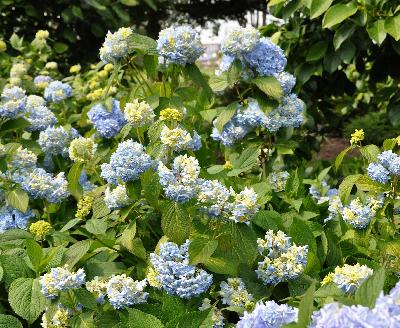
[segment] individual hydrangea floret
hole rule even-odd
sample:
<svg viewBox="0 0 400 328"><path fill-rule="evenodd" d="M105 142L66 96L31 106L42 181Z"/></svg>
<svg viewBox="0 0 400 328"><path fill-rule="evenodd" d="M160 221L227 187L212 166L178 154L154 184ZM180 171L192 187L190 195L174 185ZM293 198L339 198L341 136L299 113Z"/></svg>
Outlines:
<svg viewBox="0 0 400 328"><path fill-rule="evenodd" d="M57 103L68 98L72 96L72 90L71 86L66 83L64 83L60 81L53 81L49 83L44 92L44 98L48 101L52 102Z"/></svg>
<svg viewBox="0 0 400 328"><path fill-rule="evenodd" d="M180 26L167 28L160 31L158 40L157 41L157 48L159 55L165 59L167 63L174 63L180 65L184 65L194 63L201 55L204 51L203 47L202 47L199 34L189 25L184 25Z"/></svg>
<svg viewBox="0 0 400 328"><path fill-rule="evenodd" d="M154 112L150 105L145 101L139 101L138 99L134 99L132 103L126 103L124 111L124 115L126 120L131 126L136 127L141 127L146 126L152 124L155 116Z"/></svg>
<svg viewBox="0 0 400 328"><path fill-rule="evenodd" d="M156 273L156 278L164 290L169 294L188 299L199 295L208 290L208 289L212 283L212 275L201 269L189 264L189 254L188 252L190 241L188 240L179 247L178 245L172 242L167 242L161 245L160 248L159 254L153 253L150 254L150 261Z"/></svg>
<svg viewBox="0 0 400 328"><path fill-rule="evenodd" d="M68 130L62 127L49 127L40 132L38 142L43 151L45 155L49 157L57 155L68 156L68 149L70 142L74 139L79 137L79 133L73 128Z"/></svg>
<svg viewBox="0 0 400 328"><path fill-rule="evenodd" d="M112 306L116 309L121 309L129 307L138 304L144 303L147 301L148 293L144 292L145 287L147 286L147 280L137 281L133 280L131 277L127 277L124 273L120 275L114 275L109 278L107 285L107 296Z"/></svg>
<svg viewBox="0 0 400 328"><path fill-rule="evenodd" d="M69 196L68 183L65 177L64 172L59 173L55 176L47 172L41 168L36 168L27 175L21 183L21 187L34 199L44 199L51 203L59 203Z"/></svg>
<svg viewBox="0 0 400 328"><path fill-rule="evenodd" d="M287 63L287 61L282 49L277 45L274 44L270 39L263 37L252 50L244 55L246 61L250 68L257 72L261 76L275 76L283 71Z"/></svg>
<svg viewBox="0 0 400 328"><path fill-rule="evenodd" d="M1 94L2 102L0 102L0 117L9 118L13 119L21 115L25 112L25 106L27 98L25 94L25 90L17 86L14 86L9 88L5 88Z"/></svg>
<svg viewBox="0 0 400 328"><path fill-rule="evenodd" d="M227 281L221 282L220 286L221 290L220 290L219 294L222 298L222 303L231 306L236 306L243 307L249 302L253 300L253 296L248 292L242 279L240 278L228 278Z"/></svg>
<svg viewBox="0 0 400 328"><path fill-rule="evenodd" d="M268 179L271 185L272 189L276 192L280 192L285 190L286 183L290 175L289 172L285 171L274 171L269 174Z"/></svg>
<svg viewBox="0 0 400 328"><path fill-rule="evenodd" d="M87 114L89 119L96 129L100 136L107 138L111 138L118 134L122 128L126 123L124 115L120 109L120 104L118 100L112 98L112 106L111 110L107 110L105 106L101 104L97 104L92 107Z"/></svg>
<svg viewBox="0 0 400 328"><path fill-rule="evenodd" d="M106 188L105 192L104 201L107 207L111 210L118 209L127 206L132 202L128 195L127 196L127 191L125 185L119 185L115 187L115 188L111 190L109 186Z"/></svg>
<svg viewBox="0 0 400 328"><path fill-rule="evenodd" d="M86 282L86 289L95 295L96 299L96 302L100 304L104 304L107 291L108 280L104 278L96 276L90 281Z"/></svg>
<svg viewBox="0 0 400 328"><path fill-rule="evenodd" d="M101 165L101 177L111 184L118 185L118 181L127 182L137 180L141 174L148 170L152 166L153 162L150 156L145 153L145 148L140 144L129 139L119 144L115 152L111 156L109 164L105 163Z"/></svg>
<svg viewBox="0 0 400 328"><path fill-rule="evenodd" d="M52 83L52 79L50 76L44 75L37 75L33 80L34 85L39 89L44 89L48 86L51 81Z"/></svg>
<svg viewBox="0 0 400 328"><path fill-rule="evenodd" d="M330 283L334 283L335 285L346 293L354 293L356 290L362 283L365 280L373 274L373 270L365 265L361 265L358 263L354 265L350 265L346 264L344 266L335 268L334 272L328 274L322 281L322 286Z"/></svg>
<svg viewBox="0 0 400 328"><path fill-rule="evenodd" d="M248 328L252 327L267 328L278 328L290 323L295 323L298 319L298 309L285 304L280 305L273 301L264 302L258 302L252 312L246 311L239 321L236 326L238 328Z"/></svg>
<svg viewBox="0 0 400 328"><path fill-rule="evenodd" d="M272 229L266 232L264 239L257 239L259 253L265 257L262 261L258 263L258 268L256 271L258 278L262 280L265 284L276 284L283 281L296 279L303 271L307 263L308 246L296 246L296 244L291 245L290 238L281 231L278 231L275 235Z"/></svg>
<svg viewBox="0 0 400 328"><path fill-rule="evenodd" d="M100 50L100 58L103 63L114 63L125 57L129 52L129 38L133 33L131 28L123 27L119 29L114 33L108 32L105 39L103 45Z"/></svg>
<svg viewBox="0 0 400 328"><path fill-rule="evenodd" d="M90 138L78 137L80 138L73 139L70 144L69 149L69 158L75 162L90 163L95 157L97 146L97 144Z"/></svg>
<svg viewBox="0 0 400 328"><path fill-rule="evenodd" d="M158 174L160 183L164 190L166 198L182 203L186 202L196 196L198 189L198 178L200 171L200 167L196 158L183 155L175 158L173 162L172 169L167 168L160 160L158 167Z"/></svg>
<svg viewBox="0 0 400 328"><path fill-rule="evenodd" d="M51 268L50 272L45 274L39 278L42 293L46 298L53 299L57 297L59 292L81 287L85 282L86 275L83 269L79 269L78 271L74 272L70 272L68 265L62 266L64 267Z"/></svg>
<svg viewBox="0 0 400 328"><path fill-rule="evenodd" d="M195 130L192 138L189 132L183 129L179 126L173 129L171 129L166 126L165 125L161 131L160 138L162 145L167 148L177 152L189 149L195 151L201 148L201 139Z"/></svg>
<svg viewBox="0 0 400 328"><path fill-rule="evenodd" d="M26 230L28 225L29 221L30 220L35 217L33 211L29 209L25 212L22 212L10 206L4 205L0 207L0 234L10 229L17 229L17 228Z"/></svg>

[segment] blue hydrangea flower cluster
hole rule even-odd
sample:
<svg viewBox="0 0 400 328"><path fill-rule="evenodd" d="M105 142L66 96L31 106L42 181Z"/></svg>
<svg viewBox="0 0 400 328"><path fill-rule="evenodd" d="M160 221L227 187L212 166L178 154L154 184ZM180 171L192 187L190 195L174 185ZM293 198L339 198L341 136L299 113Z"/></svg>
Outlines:
<svg viewBox="0 0 400 328"><path fill-rule="evenodd" d="M44 92L44 97L47 101L57 103L68 98L72 96L72 87L66 83L64 83L60 81L53 81L49 83Z"/></svg>
<svg viewBox="0 0 400 328"><path fill-rule="evenodd" d="M377 210L383 206L383 198L381 197L379 198L368 196L366 200L366 204L362 203L360 198L356 198L351 201L349 205L343 207L341 211L341 215L344 221L351 225L353 227L357 229L362 229L366 228L372 219L375 215Z"/></svg>
<svg viewBox="0 0 400 328"><path fill-rule="evenodd" d="M97 187L97 185L93 183L88 179L87 175L86 170L82 170L79 180L79 183L83 189L84 192L86 193L91 191Z"/></svg>
<svg viewBox="0 0 400 328"><path fill-rule="evenodd" d="M291 74L287 72L282 72L278 74L277 73L276 77L279 82L280 82L284 95L289 95L294 87L296 83L296 78Z"/></svg>
<svg viewBox="0 0 400 328"><path fill-rule="evenodd" d="M274 171L270 173L268 177L268 181L270 182L272 189L276 192L280 192L285 190L286 183L290 175L289 172L285 171Z"/></svg>
<svg viewBox="0 0 400 328"><path fill-rule="evenodd" d="M329 205L328 209L329 215L324 221L325 222L330 221L334 219L339 217L343 210L343 205L338 195L338 190L335 188L330 188L324 179L319 186L313 185L309 188L309 192L313 199L317 201L318 204L322 204L329 201Z"/></svg>
<svg viewBox="0 0 400 328"><path fill-rule="evenodd" d="M22 189L26 191L32 198L37 199L46 199L50 203L59 203L69 196L68 183L64 176L64 172L59 173L54 176L41 168L36 168L22 178L21 185Z"/></svg>
<svg viewBox="0 0 400 328"><path fill-rule="evenodd" d="M167 168L160 160L158 167L158 174L160 183L164 190L166 198L182 203L186 202L195 197L196 197L198 190L198 178L200 171L200 167L197 159L194 157L183 155L175 158L172 165L172 169Z"/></svg>
<svg viewBox="0 0 400 328"><path fill-rule="evenodd" d="M397 282L396 286L392 289L388 295L384 295L382 291L376 301L375 307L372 311L380 320L380 322L387 324L387 327L396 328L400 328L400 282Z"/></svg>
<svg viewBox="0 0 400 328"><path fill-rule="evenodd" d="M38 88L40 89L44 89L48 86L51 81L52 83L52 79L50 76L44 75L37 75L33 80L34 85Z"/></svg>
<svg viewBox="0 0 400 328"><path fill-rule="evenodd" d="M245 126L241 126L234 116L231 120L224 125L222 132L220 132L216 126L214 120L214 125L211 136L215 141L221 141L223 145L229 147L234 145L238 141L242 140L247 134L250 130Z"/></svg>
<svg viewBox="0 0 400 328"><path fill-rule="evenodd" d="M148 170L153 164L151 157L145 153L144 147L140 144L130 139L119 144L115 152L111 156L110 163L103 163L101 166L101 177L111 184L118 185L120 181L124 182L133 181L139 178L141 174Z"/></svg>
<svg viewBox="0 0 400 328"><path fill-rule="evenodd" d="M189 264L189 255L188 251L190 243L190 240L187 241L179 247L178 245L172 242L167 242L161 245L160 248L159 254L153 253L150 254L150 260L156 274L155 279L161 284L161 288L165 290L168 294L175 295L182 298L192 298L208 290L208 289L212 283L212 275L201 269Z"/></svg>
<svg viewBox="0 0 400 328"><path fill-rule="evenodd" d="M307 263L308 245L304 246L296 246L296 244L291 245L290 239L291 238L279 230L275 235L271 229L265 233L265 239L257 239L259 254L266 257L262 261L258 263L258 268L256 271L258 278L262 280L265 284L276 284L284 281L296 279L303 271Z"/></svg>
<svg viewBox="0 0 400 328"><path fill-rule="evenodd" d="M221 46L221 50L223 55L220 67L216 73L218 75L222 72L227 71L235 60L239 60L242 64L243 68L243 73L244 79L254 75L265 76L277 76L282 73L287 63L286 58L281 48L273 43L270 39L264 37L260 38L260 34L255 28L251 27L243 28L239 27L232 30L224 39Z"/></svg>
<svg viewBox="0 0 400 328"><path fill-rule="evenodd" d="M163 146L168 149L179 152L185 150L191 150L196 151L201 148L201 138L195 130L193 133L193 138L190 133L183 129L179 126L173 129L171 129L166 126L165 125L161 131L160 140Z"/></svg>
<svg viewBox="0 0 400 328"><path fill-rule="evenodd" d="M25 108L26 100L25 90L17 86L15 86L8 88L4 88L3 93L2 91L1 97L2 101L0 103L0 117L9 118L13 119L19 116L25 112Z"/></svg>
<svg viewBox="0 0 400 328"><path fill-rule="evenodd" d="M147 280L137 281L133 280L131 277L127 277L124 273L120 275L112 275L108 281L106 289L108 298L112 306L116 309L120 309L132 306L132 305L144 303L147 301L148 293L143 291L147 285Z"/></svg>
<svg viewBox="0 0 400 328"><path fill-rule="evenodd" d="M228 204L228 211L231 213L228 219L234 222L242 222L248 224L253 217L259 210L259 206L257 203L258 194L251 188L246 187L239 193L234 193L234 200Z"/></svg>
<svg viewBox="0 0 400 328"><path fill-rule="evenodd" d="M227 281L222 281L220 285L221 291L220 289L219 294L222 298L222 303L230 306L234 306L243 307L249 302L253 300L253 296L248 292L242 279L240 278L228 278Z"/></svg>
<svg viewBox="0 0 400 328"><path fill-rule="evenodd" d="M36 168L37 156L31 151L21 146L13 153L7 167L10 174L22 176L25 175L31 171ZM12 180L18 182L19 179L15 176Z"/></svg>
<svg viewBox="0 0 400 328"><path fill-rule="evenodd" d="M41 276L39 280L42 294L49 299L55 299L60 291L66 291L72 289L81 287L85 283L86 275L83 269L79 269L77 272L73 272L69 271L68 265L61 267L51 268L50 272L45 274Z"/></svg>
<svg viewBox="0 0 400 328"><path fill-rule="evenodd" d="M119 29L114 33L108 32L105 39L103 45L100 50L100 58L104 64L111 63L116 62L126 56L129 52L129 38L133 32L131 28L126 28L124 27Z"/></svg>
<svg viewBox="0 0 400 328"><path fill-rule="evenodd" d="M86 289L96 296L96 302L100 304L104 304L106 295L107 293L107 287L108 283L107 279L106 279L102 277L96 276L90 281L86 282Z"/></svg>
<svg viewBox="0 0 400 328"><path fill-rule="evenodd" d="M181 25L183 26L171 27L161 30L157 42L157 48L159 55L165 59L167 63L174 63L180 65L184 65L194 63L201 55L204 51L203 47L202 47L199 34L189 25Z"/></svg>
<svg viewBox="0 0 400 328"><path fill-rule="evenodd" d="M375 163L370 163L367 169L369 175L373 180L383 184L385 184L391 179L391 174L396 176L400 175L400 156L394 153L390 150L380 153L377 158L379 160Z"/></svg>
<svg viewBox="0 0 400 328"><path fill-rule="evenodd" d="M119 185L117 186L111 190L109 186L106 188L105 192L104 201L107 207L111 210L118 209L127 206L132 202L127 193L125 185Z"/></svg>
<svg viewBox="0 0 400 328"><path fill-rule="evenodd" d="M258 302L252 312L246 311L239 321L236 326L238 328L279 328L287 324L297 322L298 318L298 309L285 304L280 305L273 301L267 301L266 303Z"/></svg>
<svg viewBox="0 0 400 328"><path fill-rule="evenodd" d="M49 110L44 99L42 97L34 95L27 96L25 118L30 122L30 126L26 128L28 132L37 131L44 131L47 127L55 125L57 123L57 119L53 112Z"/></svg>
<svg viewBox="0 0 400 328"><path fill-rule="evenodd" d="M113 98L112 103L112 107L110 111L102 104L97 104L93 106L87 114L88 118L94 126L98 133L103 137L107 138L111 138L118 134L124 125L127 123L121 110L119 101Z"/></svg>
<svg viewBox="0 0 400 328"><path fill-rule="evenodd" d="M35 217L33 211L29 209L24 213L16 209L6 205L0 206L0 234L10 229L15 229L17 228L26 230L29 220Z"/></svg>
<svg viewBox="0 0 400 328"><path fill-rule="evenodd" d="M80 136L77 130L73 128L68 130L62 127L57 127L49 126L45 130L40 132L38 142L45 156L50 157L57 155L61 155L64 157L68 157L68 150L70 142L74 139Z"/></svg>

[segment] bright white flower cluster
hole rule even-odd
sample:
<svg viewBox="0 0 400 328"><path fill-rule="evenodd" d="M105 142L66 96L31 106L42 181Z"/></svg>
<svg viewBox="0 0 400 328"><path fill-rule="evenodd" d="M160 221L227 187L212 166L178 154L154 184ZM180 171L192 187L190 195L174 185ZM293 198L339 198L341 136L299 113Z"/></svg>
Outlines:
<svg viewBox="0 0 400 328"><path fill-rule="evenodd" d="M344 266L335 268L334 272L328 274L322 281L322 285L333 283L337 285L337 287L344 291L346 293L354 293L356 290L362 283L366 279L373 274L373 270L365 265L361 265L358 263L354 265L350 265L346 264Z"/></svg>
<svg viewBox="0 0 400 328"><path fill-rule="evenodd" d="M107 285L107 296L112 306L116 309L120 309L124 308L129 307L136 304L144 303L147 301L148 293L144 292L145 287L147 286L147 280L137 281L133 280L131 277L127 277L124 273L120 275L114 275L109 278Z"/></svg>
<svg viewBox="0 0 400 328"><path fill-rule="evenodd" d="M153 122L155 115L153 110L150 106L146 101L139 101L138 99L134 99L132 103L126 103L124 111L124 116L127 122L134 127L141 127L149 125Z"/></svg>
<svg viewBox="0 0 400 328"><path fill-rule="evenodd" d="M127 55L129 51L129 38L133 32L131 28L123 28L118 29L115 33L108 32L105 39L103 45L100 50L100 59L105 63L113 63L121 59Z"/></svg>
<svg viewBox="0 0 400 328"><path fill-rule="evenodd" d="M196 151L201 148L201 139L195 130L192 137L189 132L183 129L179 126L173 129L171 129L166 126L165 125L161 131L160 138L162 144L166 149L170 149L177 152L190 149L191 150Z"/></svg>
<svg viewBox="0 0 400 328"><path fill-rule="evenodd" d="M47 273L40 277L41 292L46 298L53 299L57 297L59 292L81 287L85 282L86 275L83 269L79 269L77 272L73 272L69 271L68 264L63 267L52 268L49 273Z"/></svg>
<svg viewBox="0 0 400 328"><path fill-rule="evenodd" d="M362 203L360 198L356 198L352 200L348 206L343 207L341 214L344 221L352 226L357 229L362 229L366 228L372 219L375 215L377 210L383 206L383 200L378 198L370 197L368 196L365 204Z"/></svg>
<svg viewBox="0 0 400 328"><path fill-rule="evenodd" d="M87 163L93 160L95 156L97 148L97 144L90 138L78 137L80 138L73 139L70 144L69 149L69 156L72 161L77 162Z"/></svg>
<svg viewBox="0 0 400 328"><path fill-rule="evenodd" d="M242 279L240 278L228 278L227 281L221 282L220 287L221 289L219 293L222 298L222 303L231 306L236 306L243 307L249 302L253 300L253 296L248 292Z"/></svg>
<svg viewBox="0 0 400 328"><path fill-rule="evenodd" d="M258 268L256 271L258 278L262 280L265 284L276 284L283 281L296 279L303 271L307 263L308 246L296 246L296 244L291 245L290 238L291 238L281 231L279 231L275 234L271 229L265 233L265 239L257 239L259 253L265 257L262 261L258 263Z"/></svg>
<svg viewBox="0 0 400 328"><path fill-rule="evenodd" d="M119 185L115 187L112 191L108 185L105 191L104 201L107 207L111 210L118 209L127 206L132 202L127 193L125 185Z"/></svg>

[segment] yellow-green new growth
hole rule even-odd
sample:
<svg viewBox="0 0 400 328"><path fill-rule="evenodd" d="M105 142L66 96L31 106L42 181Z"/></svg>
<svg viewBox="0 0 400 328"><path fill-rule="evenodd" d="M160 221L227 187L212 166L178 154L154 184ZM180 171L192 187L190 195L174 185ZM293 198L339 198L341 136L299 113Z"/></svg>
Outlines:
<svg viewBox="0 0 400 328"><path fill-rule="evenodd" d="M83 220L90 212L92 208L94 200L94 197L91 195L86 195L78 201L77 207L77 211L75 215L76 218L81 219Z"/></svg>
<svg viewBox="0 0 400 328"><path fill-rule="evenodd" d="M71 141L69 148L69 155L71 159L72 160L76 162L81 162L86 163L91 161L94 159L97 147L97 143L96 145L93 140L90 138L79 137Z"/></svg>
<svg viewBox="0 0 400 328"><path fill-rule="evenodd" d="M43 220L38 220L40 221L35 222L30 225L29 230L34 236L40 240L41 240L50 232L52 228L51 224Z"/></svg>
<svg viewBox="0 0 400 328"><path fill-rule="evenodd" d="M182 120L183 116L182 112L181 112L174 108L167 108L160 111L160 120L172 120L178 122L179 122Z"/></svg>
<svg viewBox="0 0 400 328"><path fill-rule="evenodd" d="M359 143L364 140L364 133L363 129L358 130L357 128L351 135L351 137L350 141L351 145L354 145Z"/></svg>

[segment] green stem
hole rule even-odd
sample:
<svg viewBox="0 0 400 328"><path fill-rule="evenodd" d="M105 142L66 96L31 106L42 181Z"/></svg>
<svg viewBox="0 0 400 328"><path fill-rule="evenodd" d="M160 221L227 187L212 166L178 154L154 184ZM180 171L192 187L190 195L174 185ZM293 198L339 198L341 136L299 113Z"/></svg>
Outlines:
<svg viewBox="0 0 400 328"><path fill-rule="evenodd" d="M118 63L114 68L113 72L108 81L107 84L106 88L103 94L103 99L106 99L107 97L112 84L119 70L120 66Z"/></svg>

